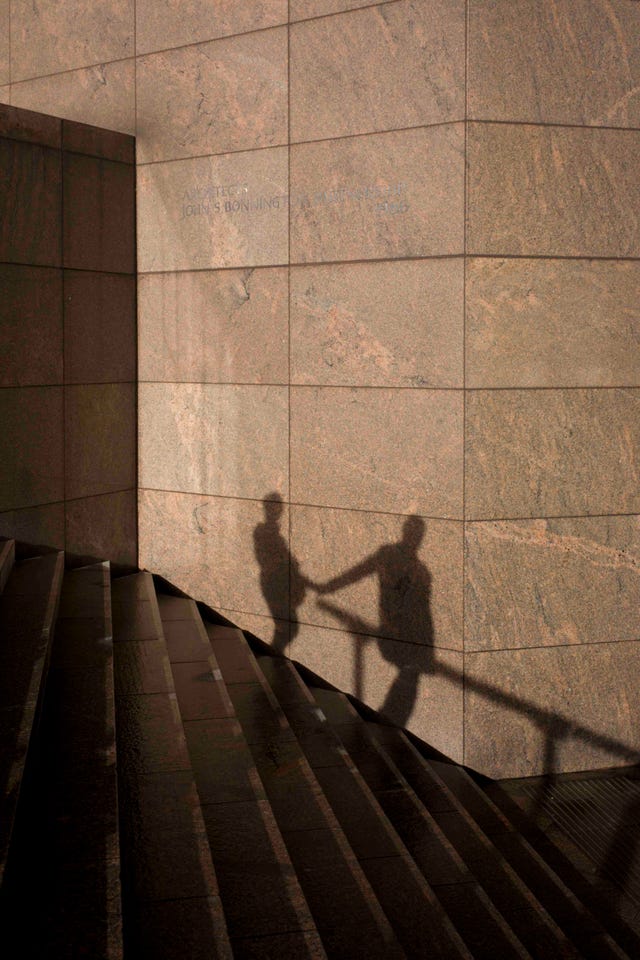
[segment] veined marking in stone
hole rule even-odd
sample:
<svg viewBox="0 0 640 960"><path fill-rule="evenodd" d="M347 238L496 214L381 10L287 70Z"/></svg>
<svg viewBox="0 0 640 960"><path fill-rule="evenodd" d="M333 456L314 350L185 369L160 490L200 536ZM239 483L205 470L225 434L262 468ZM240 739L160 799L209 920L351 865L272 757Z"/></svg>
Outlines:
<svg viewBox="0 0 640 960"><path fill-rule="evenodd" d="M317 191L311 195L300 194L294 195L288 193L268 195L260 194L252 197L248 183L214 184L201 184L184 191L182 199L181 219L198 216L212 216L223 214L253 213L291 207L306 209L321 206L354 203L374 203L377 216L405 214L410 206L406 197L407 185L404 181L384 186L369 184L352 187L338 187Z"/></svg>

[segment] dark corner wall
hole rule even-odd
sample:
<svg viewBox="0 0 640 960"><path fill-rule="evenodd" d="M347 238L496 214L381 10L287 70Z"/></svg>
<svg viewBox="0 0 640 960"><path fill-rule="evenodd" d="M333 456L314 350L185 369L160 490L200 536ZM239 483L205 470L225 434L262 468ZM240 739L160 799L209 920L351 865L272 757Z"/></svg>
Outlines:
<svg viewBox="0 0 640 960"><path fill-rule="evenodd" d="M0 432L0 535L63 548L76 554L105 556L121 564L137 563L136 474L136 345L135 138L0 104Z"/></svg>

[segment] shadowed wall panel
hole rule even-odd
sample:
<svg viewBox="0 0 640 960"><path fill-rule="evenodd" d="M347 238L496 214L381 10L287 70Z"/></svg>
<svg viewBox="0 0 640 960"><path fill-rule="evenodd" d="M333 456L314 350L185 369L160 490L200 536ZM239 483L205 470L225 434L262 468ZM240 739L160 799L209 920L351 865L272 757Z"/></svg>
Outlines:
<svg viewBox="0 0 640 960"><path fill-rule="evenodd" d="M136 549L135 252L134 155L132 138L6 106L0 106L3 241L0 252L2 370L0 392L4 430L0 487L0 533L89 555L102 554L127 565L136 563ZM79 524L86 497L100 501L100 510L86 512ZM126 510L115 501L124 493L129 496ZM97 273L103 267L122 273Z"/></svg>

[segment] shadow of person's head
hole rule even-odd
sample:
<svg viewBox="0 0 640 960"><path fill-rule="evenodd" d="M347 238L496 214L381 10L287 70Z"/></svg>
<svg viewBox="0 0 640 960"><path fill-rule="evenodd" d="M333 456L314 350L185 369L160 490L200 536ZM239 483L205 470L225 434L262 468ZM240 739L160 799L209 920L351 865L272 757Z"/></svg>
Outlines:
<svg viewBox="0 0 640 960"><path fill-rule="evenodd" d="M278 525L284 509L284 504L281 495L277 492L273 492L266 495L263 502L265 517L266 522L271 524Z"/></svg>
<svg viewBox="0 0 640 960"><path fill-rule="evenodd" d="M411 515L406 518L403 525L401 542L404 549L408 552L417 553L424 537L425 529L425 524L423 519L416 515Z"/></svg>

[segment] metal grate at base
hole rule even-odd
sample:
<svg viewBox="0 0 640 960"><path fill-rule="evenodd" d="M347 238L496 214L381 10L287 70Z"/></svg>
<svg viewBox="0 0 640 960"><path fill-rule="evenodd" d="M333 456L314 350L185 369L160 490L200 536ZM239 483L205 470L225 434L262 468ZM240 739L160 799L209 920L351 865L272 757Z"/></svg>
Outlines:
<svg viewBox="0 0 640 960"><path fill-rule="evenodd" d="M622 776L581 780L568 779L544 785L544 812L596 865L598 877L607 879L624 891L625 896L640 908L640 780ZM540 786L522 786L522 792L536 805L540 800Z"/></svg>

